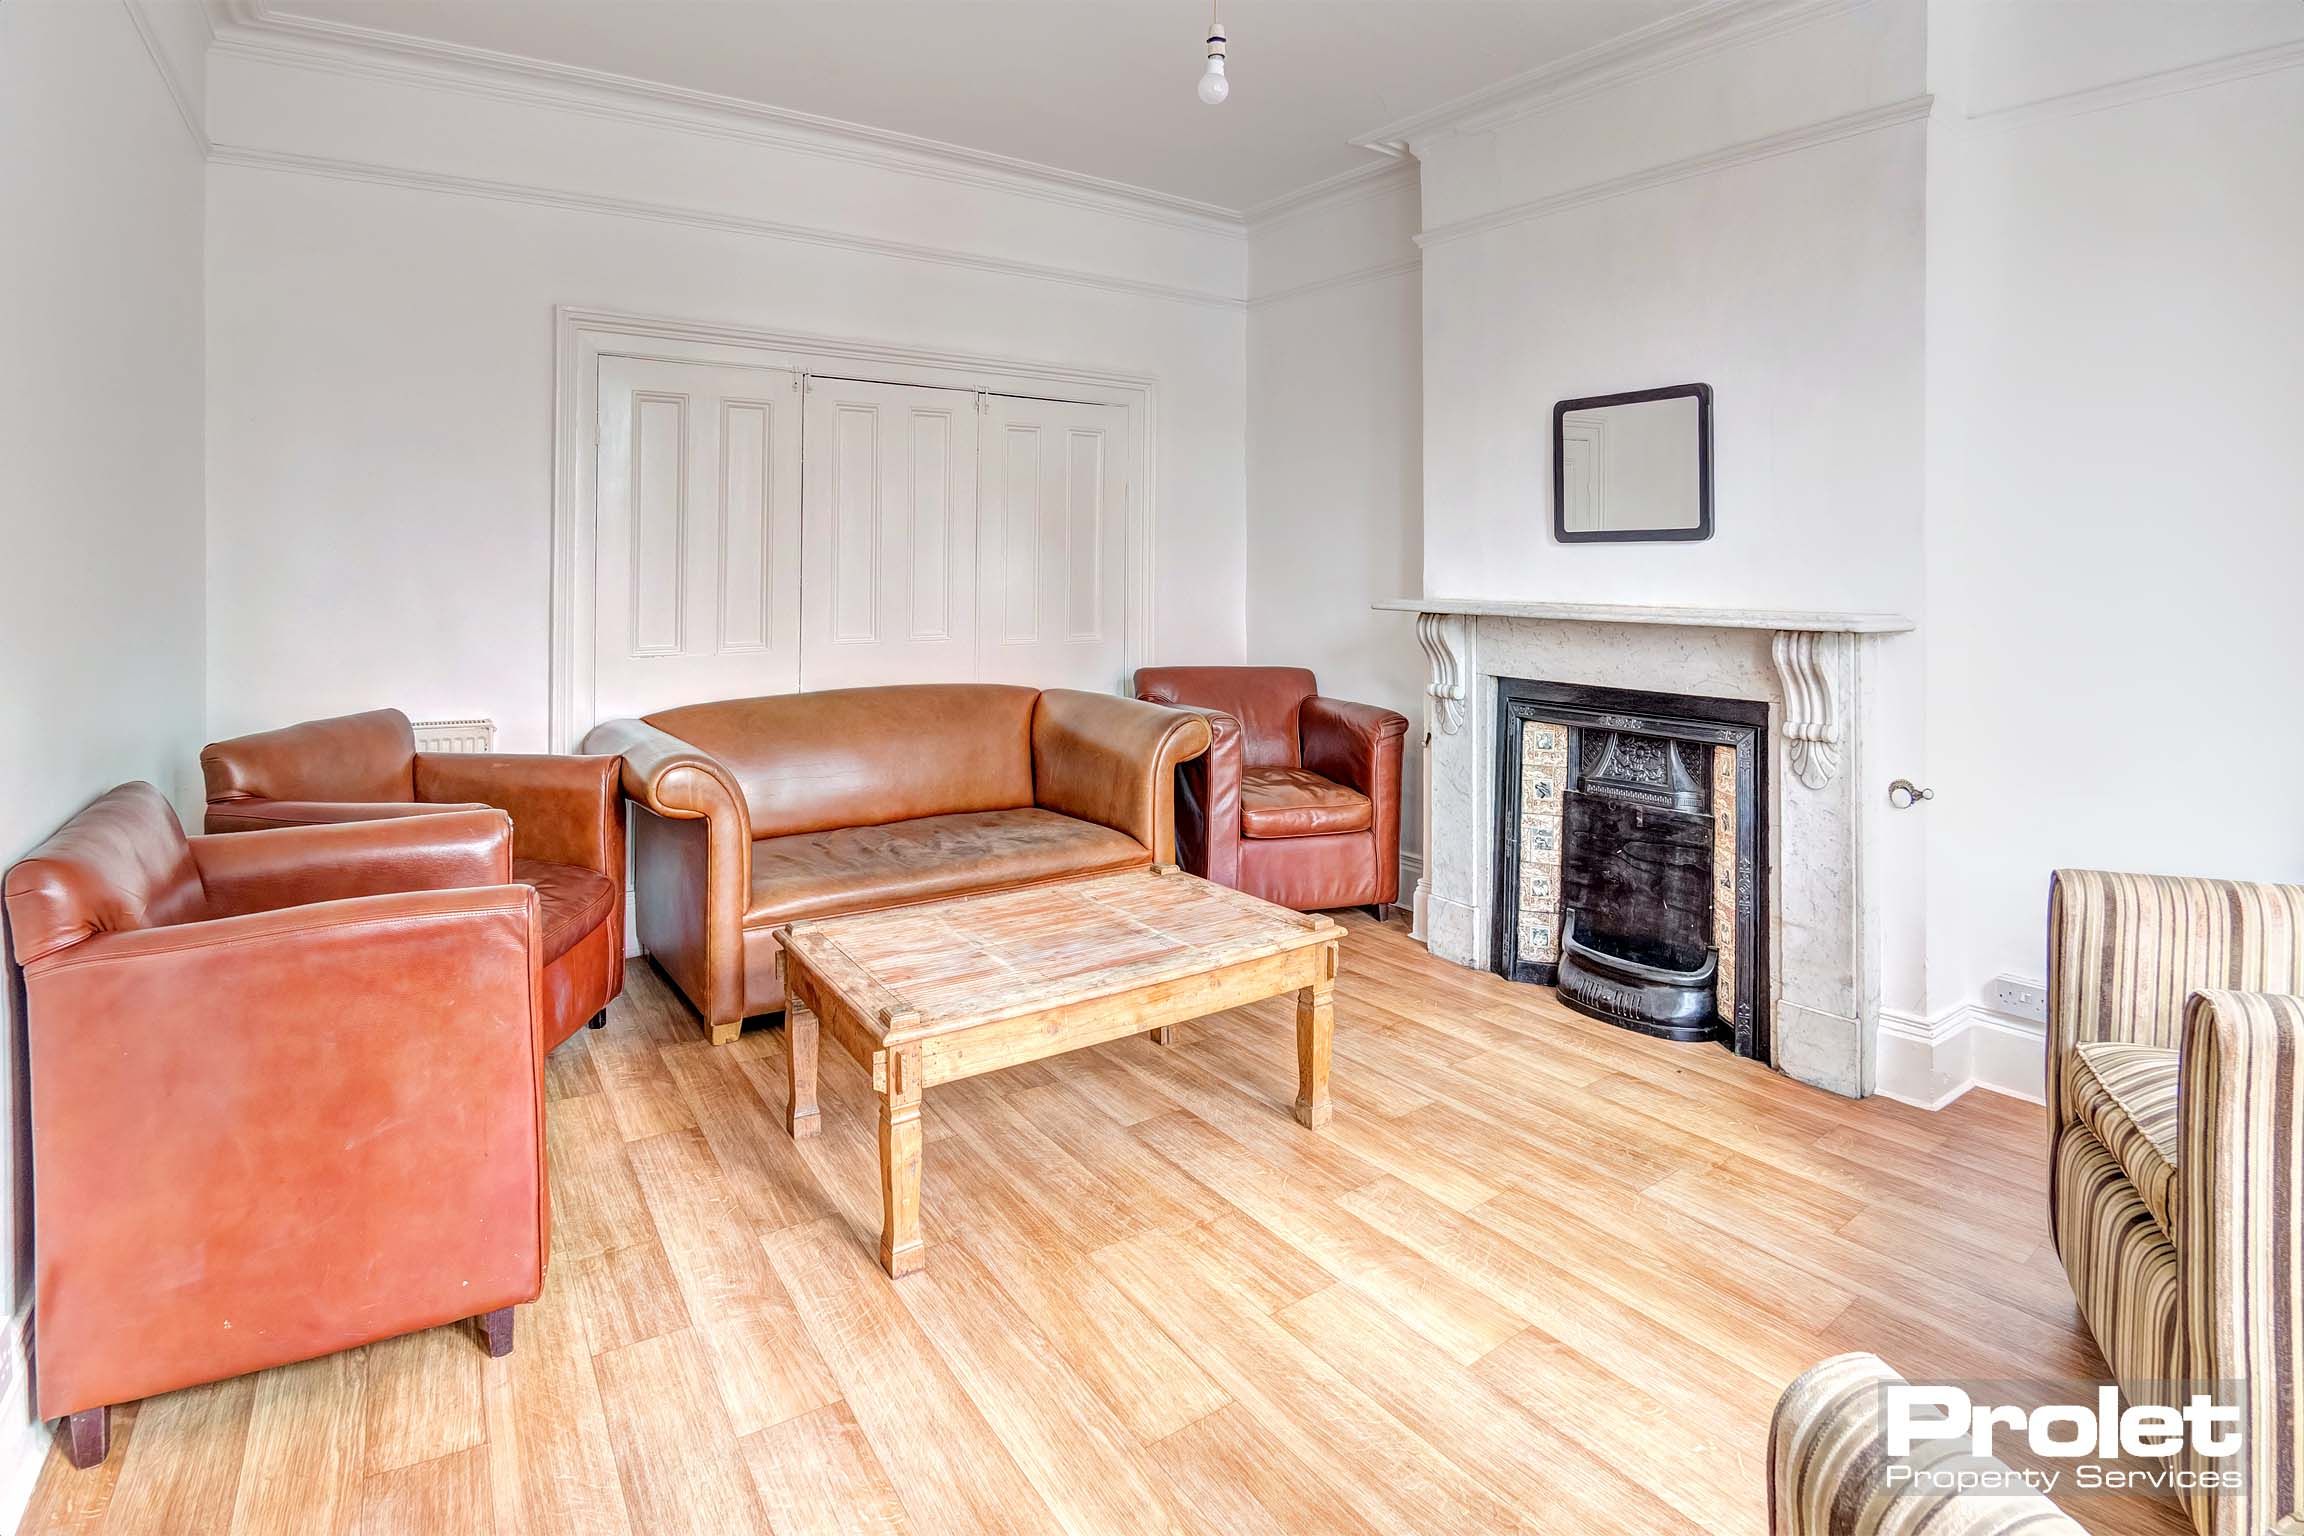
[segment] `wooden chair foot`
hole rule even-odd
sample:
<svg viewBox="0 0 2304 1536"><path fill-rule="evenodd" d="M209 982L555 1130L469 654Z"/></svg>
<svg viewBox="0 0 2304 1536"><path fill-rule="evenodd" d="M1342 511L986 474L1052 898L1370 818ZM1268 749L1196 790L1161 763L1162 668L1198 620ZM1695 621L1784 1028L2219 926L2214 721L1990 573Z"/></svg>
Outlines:
<svg viewBox="0 0 2304 1536"><path fill-rule="evenodd" d="M1173 1026L1163 1026L1152 1029L1148 1034L1152 1042L1161 1046L1169 1046L1174 1044L1175 1032Z"/></svg>
<svg viewBox="0 0 2304 1536"><path fill-rule="evenodd" d="M742 1029L742 1019L708 1025L710 1043L715 1046L723 1046L734 1043L740 1036Z"/></svg>
<svg viewBox="0 0 2304 1536"><path fill-rule="evenodd" d="M587 1027L594 1030L605 1028L608 1020L608 1010L603 1008L588 1021Z"/></svg>
<svg viewBox="0 0 2304 1536"><path fill-rule="evenodd" d="M818 1136L821 1131L821 1112L810 1112L805 1114L790 1116L788 1120L790 1136L795 1140L809 1139Z"/></svg>
<svg viewBox="0 0 2304 1536"><path fill-rule="evenodd" d="M509 1355L513 1350L515 1316L513 1307L507 1306L484 1314L478 1320L487 1352L491 1358L501 1358Z"/></svg>
<svg viewBox="0 0 2304 1536"><path fill-rule="evenodd" d="M109 1448L109 1406L74 1412L63 1423L67 1459L76 1469L88 1469L105 1461Z"/></svg>

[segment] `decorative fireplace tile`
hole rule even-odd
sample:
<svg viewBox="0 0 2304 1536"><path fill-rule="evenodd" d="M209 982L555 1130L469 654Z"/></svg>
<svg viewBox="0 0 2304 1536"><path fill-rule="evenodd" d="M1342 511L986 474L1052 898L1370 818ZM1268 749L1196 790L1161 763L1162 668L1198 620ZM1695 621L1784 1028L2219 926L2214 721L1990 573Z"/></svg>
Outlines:
<svg viewBox="0 0 2304 1536"><path fill-rule="evenodd" d="M1522 911L1520 918L1519 952L1533 963L1558 964L1559 948L1556 914Z"/></svg>
<svg viewBox="0 0 2304 1536"><path fill-rule="evenodd" d="M1522 735L1518 952L1533 963L1556 963L1559 952L1558 917L1561 850L1561 797L1568 784L1568 727L1546 722L1529 722Z"/></svg>

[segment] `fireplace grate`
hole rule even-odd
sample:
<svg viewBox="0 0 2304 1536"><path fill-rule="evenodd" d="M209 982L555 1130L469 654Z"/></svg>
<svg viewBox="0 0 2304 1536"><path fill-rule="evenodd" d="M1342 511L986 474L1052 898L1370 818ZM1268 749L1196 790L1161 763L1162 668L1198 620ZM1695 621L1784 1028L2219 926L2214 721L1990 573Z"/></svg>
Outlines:
<svg viewBox="0 0 2304 1536"><path fill-rule="evenodd" d="M1765 872L1765 704L1499 678L1496 970L1513 979L1556 985L1563 1003L1595 1017L1669 1039L1719 1041L1745 1055L1764 1055L1766 1035Z"/></svg>

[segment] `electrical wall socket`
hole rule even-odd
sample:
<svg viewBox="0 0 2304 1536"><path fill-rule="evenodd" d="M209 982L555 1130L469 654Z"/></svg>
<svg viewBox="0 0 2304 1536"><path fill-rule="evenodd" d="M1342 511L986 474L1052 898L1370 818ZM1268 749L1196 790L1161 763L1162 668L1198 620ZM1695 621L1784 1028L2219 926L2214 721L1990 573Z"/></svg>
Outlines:
<svg viewBox="0 0 2304 1536"><path fill-rule="evenodd" d="M2001 976L1993 979L1987 990L1987 1003L1994 1011L2043 1024L2047 1023L2047 991L2045 983L2009 976Z"/></svg>

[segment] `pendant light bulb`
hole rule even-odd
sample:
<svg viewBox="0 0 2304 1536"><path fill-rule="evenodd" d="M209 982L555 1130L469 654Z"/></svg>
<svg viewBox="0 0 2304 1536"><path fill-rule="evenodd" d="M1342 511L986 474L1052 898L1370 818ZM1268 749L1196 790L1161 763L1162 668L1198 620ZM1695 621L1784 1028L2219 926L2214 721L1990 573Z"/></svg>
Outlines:
<svg viewBox="0 0 2304 1536"><path fill-rule="evenodd" d="M1226 75L1226 56L1227 38L1220 22L1213 14L1207 44L1206 69L1197 86L1197 94L1202 103L1212 106L1222 104L1229 96L1229 84Z"/></svg>

